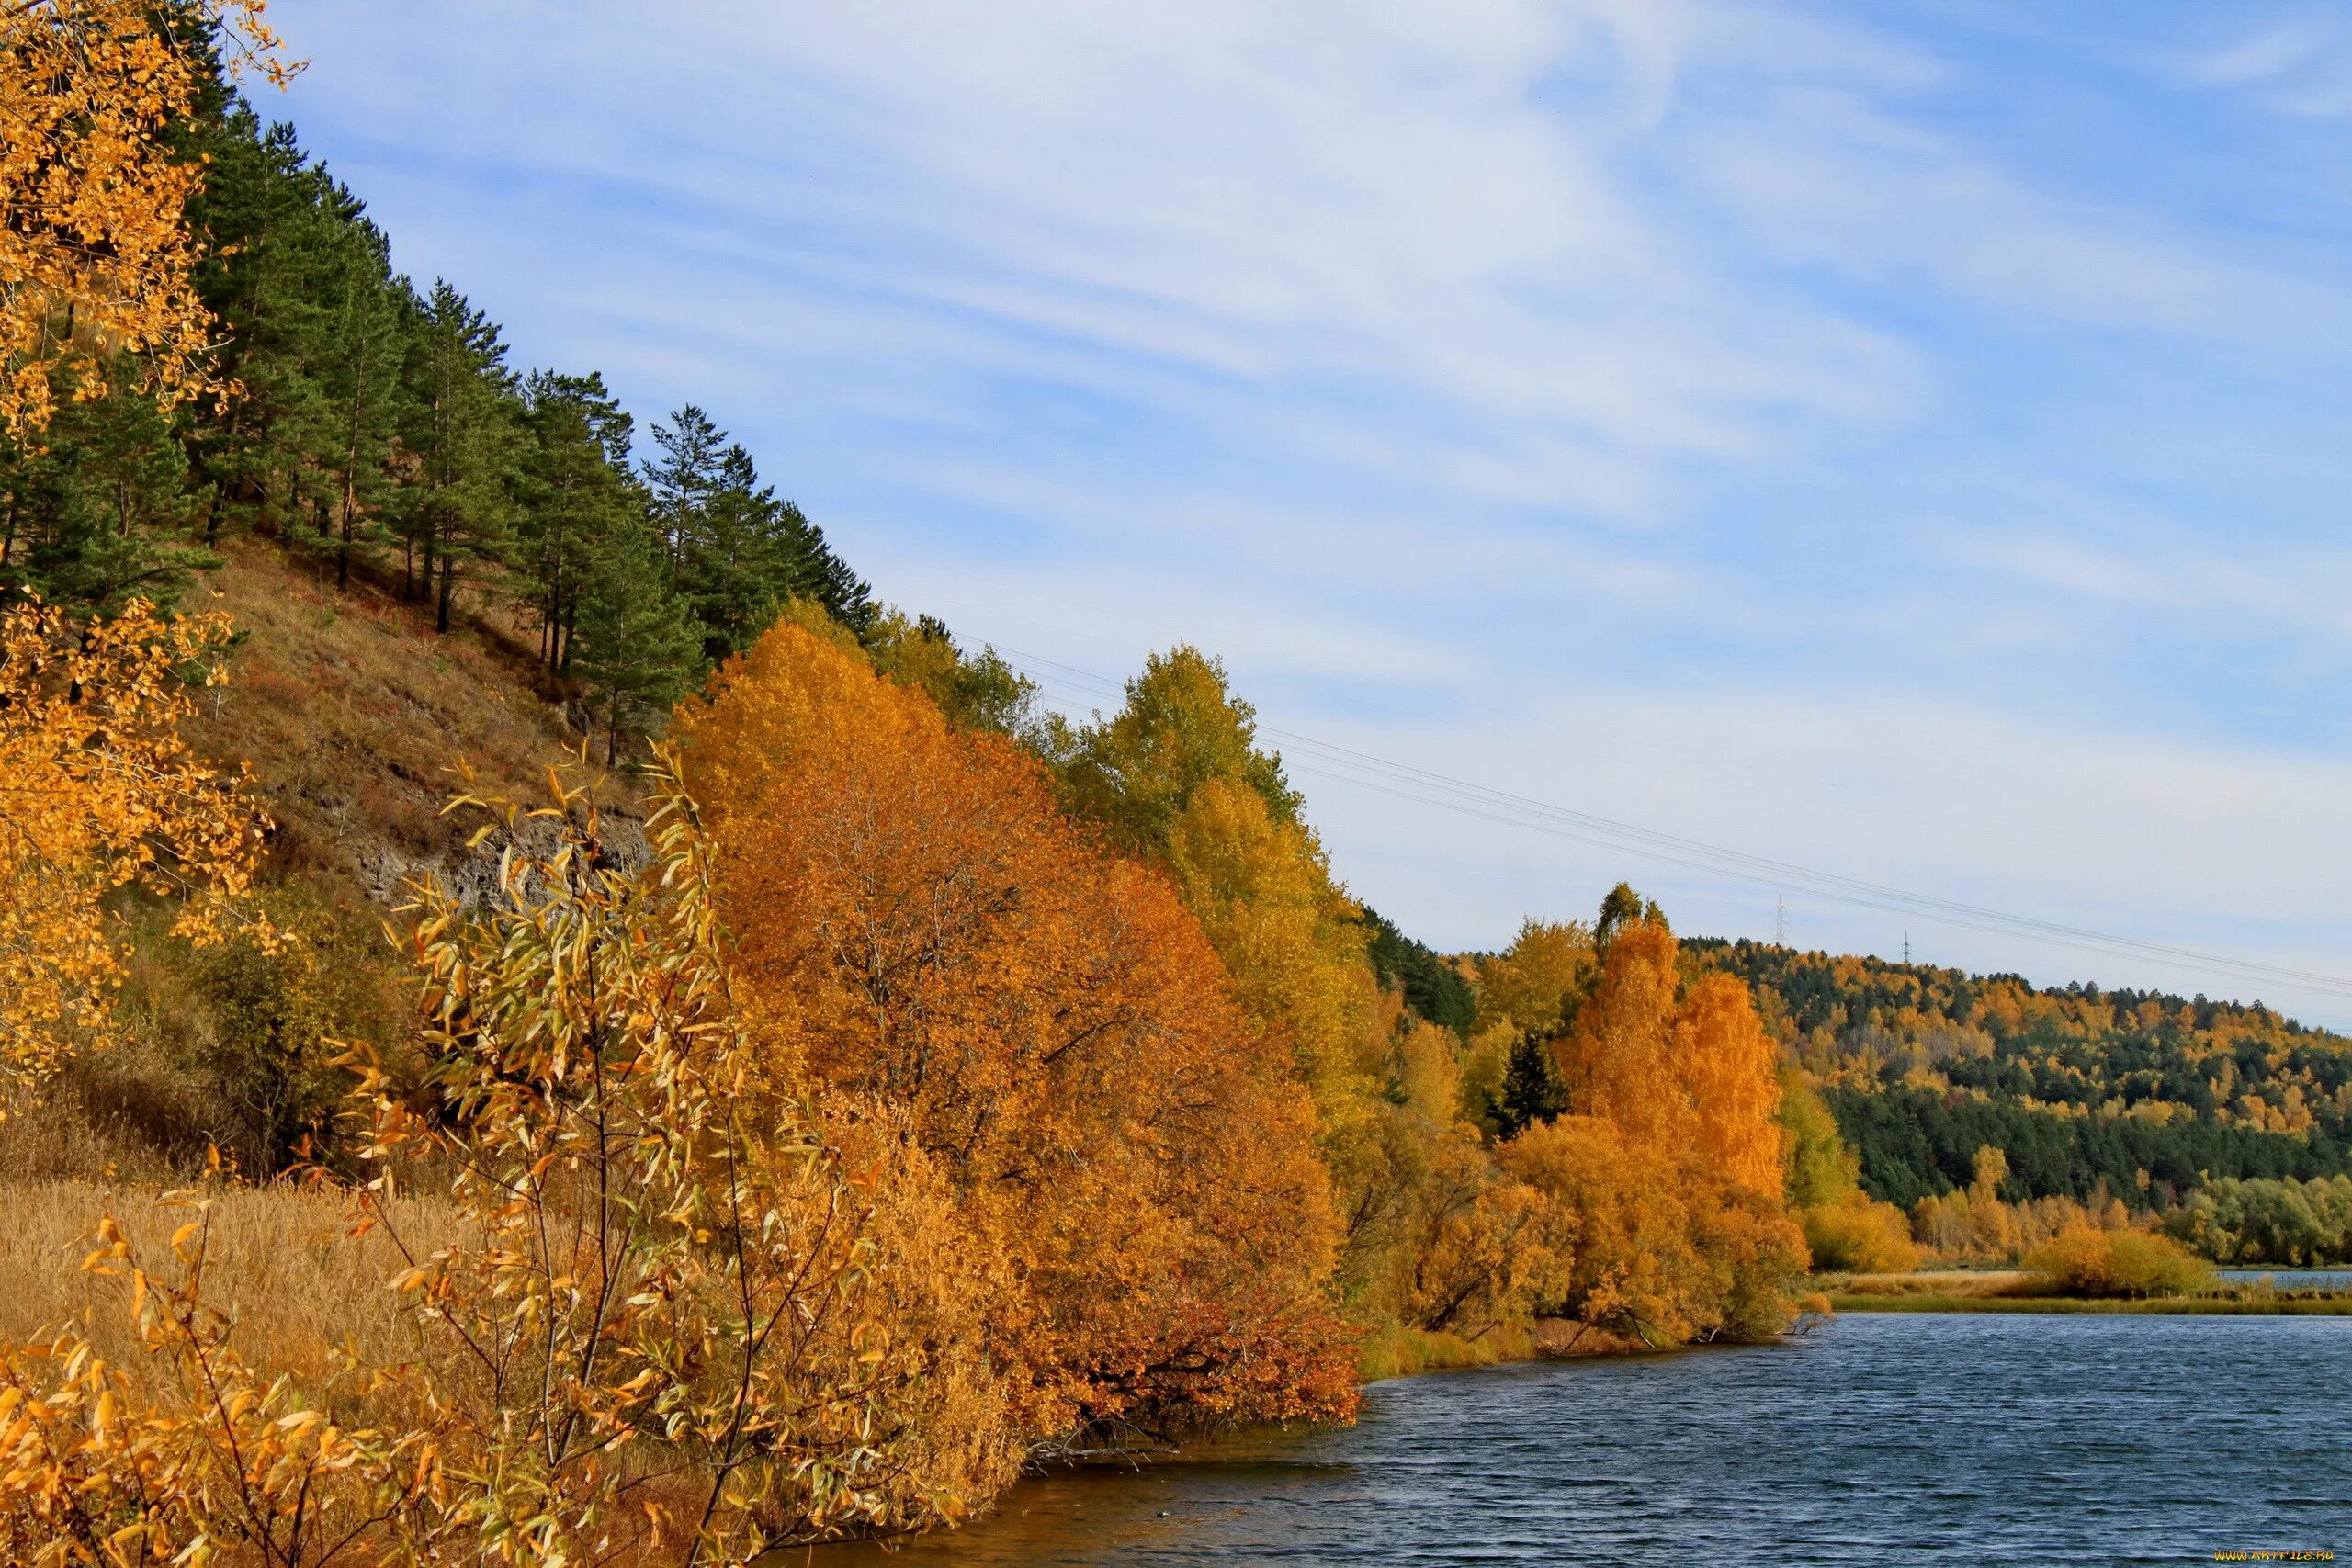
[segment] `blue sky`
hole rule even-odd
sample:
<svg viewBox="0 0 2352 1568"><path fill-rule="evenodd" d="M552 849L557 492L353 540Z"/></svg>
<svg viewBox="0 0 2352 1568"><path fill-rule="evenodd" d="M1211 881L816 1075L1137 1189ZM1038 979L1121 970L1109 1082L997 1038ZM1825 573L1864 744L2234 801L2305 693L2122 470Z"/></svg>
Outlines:
<svg viewBox="0 0 2352 1568"><path fill-rule="evenodd" d="M300 0L272 12L311 68L279 106L388 228L404 270L448 276L504 325L520 363L605 371L643 421L691 399L736 434L888 598L981 637L1113 675L1179 638L1218 651L1272 724L1521 794L1812 866L2079 925L2327 973L2352 974L2342 878L2352 851L2352 546L2340 521L2352 449L2352 23L2340 9L2141 4L674 4ZM1308 775L1310 808L1352 889L1433 943L1498 945L1524 914L1582 915L1620 875L1658 895L1685 931L1770 935L1775 891L1464 818ZM2352 1002L1837 906L1790 894L1792 940L1946 962L2265 998L2309 1017L2352 1023Z"/></svg>

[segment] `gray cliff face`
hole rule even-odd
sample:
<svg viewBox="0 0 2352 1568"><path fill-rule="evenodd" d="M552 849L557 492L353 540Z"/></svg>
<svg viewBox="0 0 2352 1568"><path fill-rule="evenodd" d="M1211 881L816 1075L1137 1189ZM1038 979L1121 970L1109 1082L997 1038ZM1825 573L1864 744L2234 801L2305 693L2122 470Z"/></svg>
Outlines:
<svg viewBox="0 0 2352 1568"><path fill-rule="evenodd" d="M408 902L412 885L432 878L451 891L464 907L481 907L498 900L501 858L510 847L525 857L551 855L559 846L559 826L549 819L526 818L510 829L503 826L469 849L463 844L438 855L414 855L385 842L362 847L356 855L361 883L377 901L391 908ZM629 874L641 870L652 858L641 818L607 808L600 814L598 840L603 863Z"/></svg>

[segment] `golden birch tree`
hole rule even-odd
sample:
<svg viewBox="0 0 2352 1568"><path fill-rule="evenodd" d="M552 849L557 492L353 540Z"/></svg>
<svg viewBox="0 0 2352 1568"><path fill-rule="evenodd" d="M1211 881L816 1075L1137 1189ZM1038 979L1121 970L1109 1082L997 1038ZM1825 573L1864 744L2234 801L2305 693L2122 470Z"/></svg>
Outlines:
<svg viewBox="0 0 2352 1568"><path fill-rule="evenodd" d="M21 441L49 423L57 371L90 371L123 354L139 366L139 389L168 406L217 388L208 363L211 325L190 280L198 247L185 220L185 205L202 185L203 166L175 144L175 131L194 108L211 71L216 34L232 69L251 64L281 84L290 73L263 17L266 0L198 0L173 8L141 0L0 0L0 432ZM75 374L76 396L97 396L107 386L104 375Z"/></svg>

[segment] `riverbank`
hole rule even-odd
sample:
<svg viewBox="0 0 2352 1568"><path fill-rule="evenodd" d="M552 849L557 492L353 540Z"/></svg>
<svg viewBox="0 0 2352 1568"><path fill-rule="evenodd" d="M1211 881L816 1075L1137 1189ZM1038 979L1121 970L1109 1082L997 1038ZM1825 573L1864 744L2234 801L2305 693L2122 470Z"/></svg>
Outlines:
<svg viewBox="0 0 2352 1568"><path fill-rule="evenodd" d="M2352 1289L2282 1289L2258 1282L2226 1283L2211 1291L2192 1294L2136 1298L2101 1298L2038 1293L2034 1276L2021 1270L1952 1270L1913 1273L1832 1277L1819 1281L1833 1308L1839 1313L1988 1313L2093 1314L2290 1316L2352 1316Z"/></svg>
<svg viewBox="0 0 2352 1568"><path fill-rule="evenodd" d="M1393 1325L1371 1333L1359 1349L1359 1381L1365 1385L1398 1378L1524 1362L1652 1352L1661 1347L1568 1319L1542 1317L1530 1324L1500 1325L1475 1338Z"/></svg>
<svg viewBox="0 0 2352 1568"><path fill-rule="evenodd" d="M2132 1300L2041 1296L1952 1295L1923 1294L1895 1296L1847 1293L1830 1295L1831 1305L1839 1313L2007 1313L2070 1314L2236 1315L2268 1316L2352 1316L2352 1292L2322 1297L2279 1296L2266 1300L2221 1297L2165 1297Z"/></svg>

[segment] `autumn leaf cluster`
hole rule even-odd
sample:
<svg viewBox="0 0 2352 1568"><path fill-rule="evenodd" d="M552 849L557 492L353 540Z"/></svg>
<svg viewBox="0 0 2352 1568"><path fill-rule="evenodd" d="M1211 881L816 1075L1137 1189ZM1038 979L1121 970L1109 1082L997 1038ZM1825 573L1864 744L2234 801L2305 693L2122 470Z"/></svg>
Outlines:
<svg viewBox="0 0 2352 1568"><path fill-rule="evenodd" d="M220 939L226 922L243 920L237 904L251 884L268 820L236 774L196 756L179 732L202 690L221 678L218 661L231 636L223 616L166 617L137 600L114 620L82 623L39 604L20 603L0 612L0 1089L39 1082L74 1051L103 1047L117 1032L111 1002L123 975L124 944L109 899L130 891L175 899L175 931L198 945Z"/></svg>
<svg viewBox="0 0 2352 1568"><path fill-rule="evenodd" d="M137 390L167 405L220 387L209 361L212 327L191 282L198 249L184 220L184 208L203 182L203 167L173 141L205 84L214 28L221 28L235 57L282 79L276 38L262 18L266 0L201 0L166 14L141 0L33 0L0 7L0 431L22 439L47 423L53 412L52 378L61 367L92 368L118 355L140 367ZM87 375L78 381L80 395L97 396L105 378Z"/></svg>

